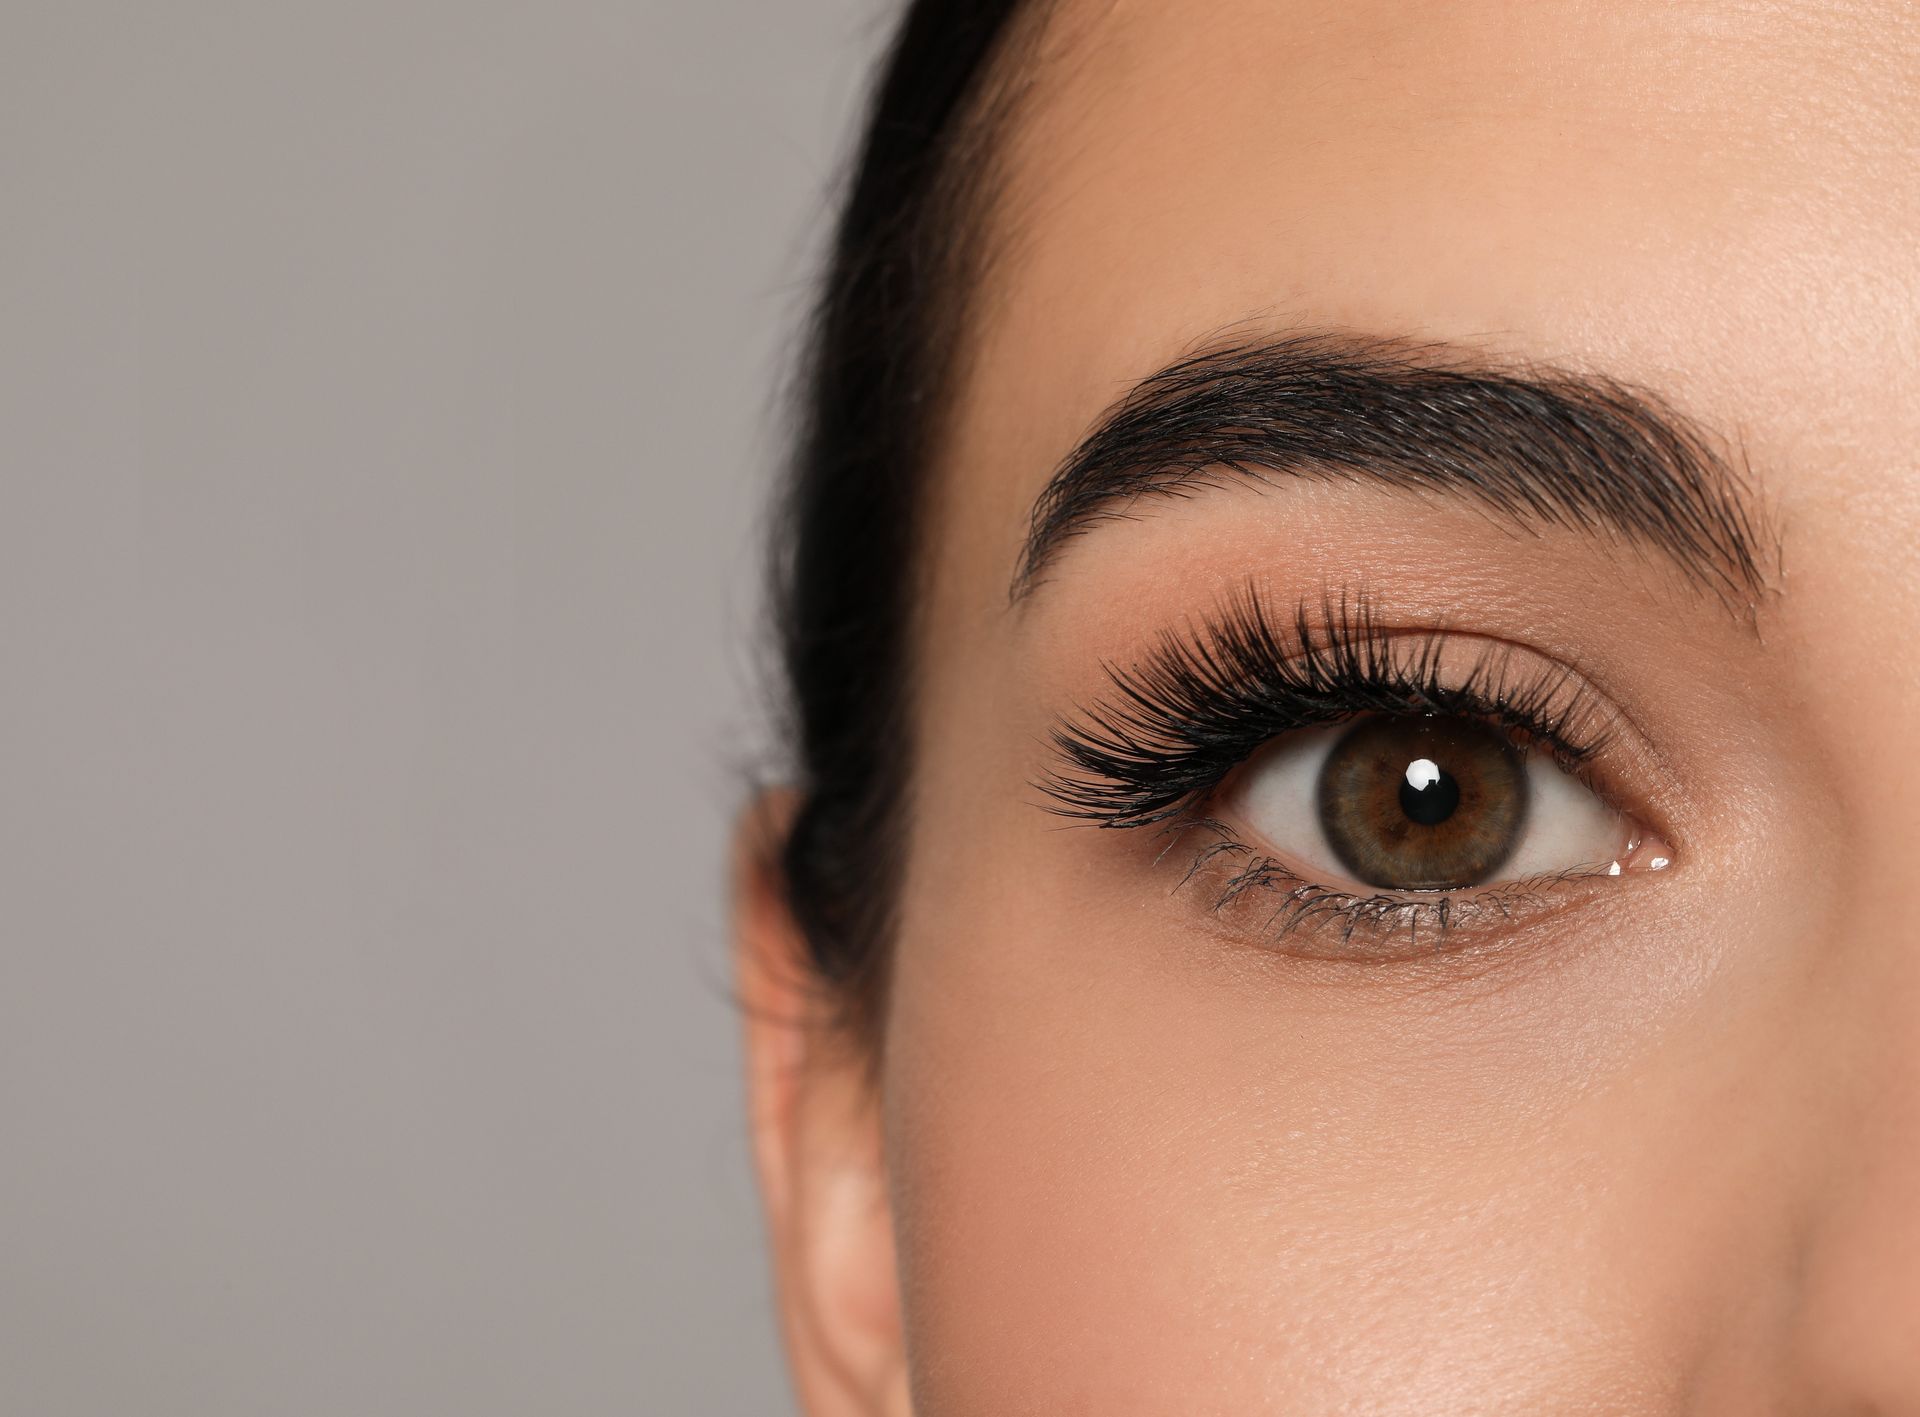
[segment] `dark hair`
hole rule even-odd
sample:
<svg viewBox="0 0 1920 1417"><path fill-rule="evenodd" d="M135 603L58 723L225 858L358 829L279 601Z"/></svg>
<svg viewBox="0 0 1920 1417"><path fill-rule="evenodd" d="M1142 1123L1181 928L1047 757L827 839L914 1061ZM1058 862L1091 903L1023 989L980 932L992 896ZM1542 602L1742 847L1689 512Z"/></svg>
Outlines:
<svg viewBox="0 0 1920 1417"><path fill-rule="evenodd" d="M798 384L797 439L772 553L773 595L800 800L779 860L789 905L820 977L834 988L852 1025L864 1032L881 997L906 829L903 807L910 766L910 656L918 519L965 296L979 252L971 234L990 167L985 155L1000 109L988 82L1023 0L912 0L879 71L812 318Z"/></svg>

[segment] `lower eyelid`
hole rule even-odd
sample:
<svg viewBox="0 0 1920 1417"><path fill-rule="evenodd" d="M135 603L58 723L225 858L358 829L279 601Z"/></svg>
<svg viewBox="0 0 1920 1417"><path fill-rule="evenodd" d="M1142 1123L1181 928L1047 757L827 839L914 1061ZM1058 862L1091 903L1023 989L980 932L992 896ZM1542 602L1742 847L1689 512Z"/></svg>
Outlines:
<svg viewBox="0 0 1920 1417"><path fill-rule="evenodd" d="M1477 955L1511 942L1529 926L1578 903L1585 888L1619 886L1598 866L1444 892L1381 892L1317 882L1244 841L1228 823L1197 816L1165 830L1172 841L1159 855L1182 872L1174 888L1202 906L1207 918L1258 947L1311 960L1379 965L1471 950Z"/></svg>

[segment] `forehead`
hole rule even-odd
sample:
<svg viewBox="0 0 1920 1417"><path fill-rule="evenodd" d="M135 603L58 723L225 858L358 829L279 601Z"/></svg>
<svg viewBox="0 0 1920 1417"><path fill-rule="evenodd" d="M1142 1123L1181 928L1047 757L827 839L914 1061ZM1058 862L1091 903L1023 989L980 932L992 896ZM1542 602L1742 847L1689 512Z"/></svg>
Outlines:
<svg viewBox="0 0 1920 1417"><path fill-rule="evenodd" d="M992 261L974 310L973 356L959 394L948 527L983 555L1009 561L1027 508L1054 461L1130 383L1218 330L1241 325L1334 328L1458 341L1497 355L1594 369L1650 384L1735 436L1789 503L1797 470L1910 443L1916 265L1917 21L1906 7L1454 0L1432 6L1345 0L1063 0L1030 63L1028 97L1004 143L1005 172L989 226Z"/></svg>

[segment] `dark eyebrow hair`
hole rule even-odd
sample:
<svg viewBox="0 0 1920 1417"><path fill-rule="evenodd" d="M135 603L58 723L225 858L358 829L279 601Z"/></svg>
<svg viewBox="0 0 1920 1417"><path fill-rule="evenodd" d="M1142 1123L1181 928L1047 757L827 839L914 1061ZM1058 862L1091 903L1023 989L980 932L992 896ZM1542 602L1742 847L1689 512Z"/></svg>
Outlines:
<svg viewBox="0 0 1920 1417"><path fill-rule="evenodd" d="M1246 481L1268 485L1287 477L1358 481L1467 498L1518 525L1614 536L1665 556L1689 579L1749 614L1766 581L1762 552L1778 553L1747 493L1748 482L1698 427L1650 393L1615 380L1540 367L1513 369L1475 363L1458 347L1351 335L1308 334L1223 344L1183 358L1138 383L1061 463L1036 501L1013 589L1016 602L1028 594L1064 541L1102 522L1139 515L1143 497L1188 495L1207 487Z"/></svg>

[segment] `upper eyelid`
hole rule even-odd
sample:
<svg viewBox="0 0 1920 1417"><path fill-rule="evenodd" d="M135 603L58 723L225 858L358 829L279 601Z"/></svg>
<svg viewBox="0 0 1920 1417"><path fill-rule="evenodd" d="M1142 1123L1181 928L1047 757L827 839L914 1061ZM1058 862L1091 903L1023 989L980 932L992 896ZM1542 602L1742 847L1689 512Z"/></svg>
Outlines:
<svg viewBox="0 0 1920 1417"><path fill-rule="evenodd" d="M1130 670L1108 667L1122 698L1118 709L1103 701L1057 721L1052 737L1056 757L1068 760L1068 772L1052 771L1036 783L1064 814L1114 825L1146 825L1167 819L1180 801L1216 787L1233 770L1231 762L1205 782L1195 772L1180 800L1167 793L1139 792L1132 812L1121 808L1128 770L1142 778L1163 775L1152 759L1156 748L1171 756L1186 750L1173 714L1194 705L1152 705L1152 694L1165 688L1199 697L1224 688L1205 679L1219 675L1236 656L1219 648L1239 618L1253 642L1240 644L1243 670L1295 672L1293 667L1318 655L1337 658L1361 645L1377 670L1383 653L1430 661L1429 668L1451 647L1466 646L1477 657L1467 677L1480 677L1497 659L1503 668L1516 660L1536 662L1536 686L1551 678L1557 687L1570 686L1564 730L1574 707L1600 720L1576 753L1556 755L1601 797L1626 810L1644 810L1639 793L1619 791L1609 775L1597 777L1577 766L1619 736L1631 745L1631 757L1659 765L1657 749L1619 700L1580 669L1525 642L1442 626L1403 625L1375 620L1362 597L1323 595L1317 616L1301 601L1287 647L1272 635L1272 618L1257 588L1250 584L1239 600L1217 613L1211 626L1186 626L1185 637L1164 632L1151 652ZM1104 787L1099 776L1101 748L1112 749L1115 787ZM1525 722L1520 726L1551 744L1555 735ZM1332 722L1332 716L1315 716L1309 723ZM1160 709L1157 723L1147 716Z"/></svg>
<svg viewBox="0 0 1920 1417"><path fill-rule="evenodd" d="M1489 662L1495 655L1538 660L1564 674L1565 681L1575 686L1575 694L1585 700L1590 694L1595 705L1606 709L1609 727L1616 716L1624 718L1624 711L1616 709L1609 698L1601 694L1583 672L1522 642L1503 637L1431 626L1382 624L1375 627L1375 632L1382 645L1390 645L1397 640L1406 640L1416 644L1438 646L1471 645Z"/></svg>
<svg viewBox="0 0 1920 1417"><path fill-rule="evenodd" d="M1476 631L1435 630L1431 627L1410 625L1404 628L1383 627L1384 635L1441 633L1460 640L1470 640L1499 646L1520 655L1550 661L1567 669L1583 688L1591 692L1607 714L1610 727L1624 729L1638 749L1660 762L1663 768L1671 767L1656 740L1645 730L1623 698L1610 687L1602 676L1588 668L1574 665L1542 648L1508 636Z"/></svg>
<svg viewBox="0 0 1920 1417"><path fill-rule="evenodd" d="M1603 728L1582 758L1591 758L1599 753L1608 741L1620 736L1630 740L1639 754L1659 758L1658 747L1639 725L1627 707L1588 672L1547 654L1538 648L1507 637L1462 631L1435 631L1430 628L1410 626L1383 630L1383 638L1405 635L1411 639L1440 634L1453 641L1498 647L1501 652L1550 664L1563 671L1588 709L1603 718Z"/></svg>

